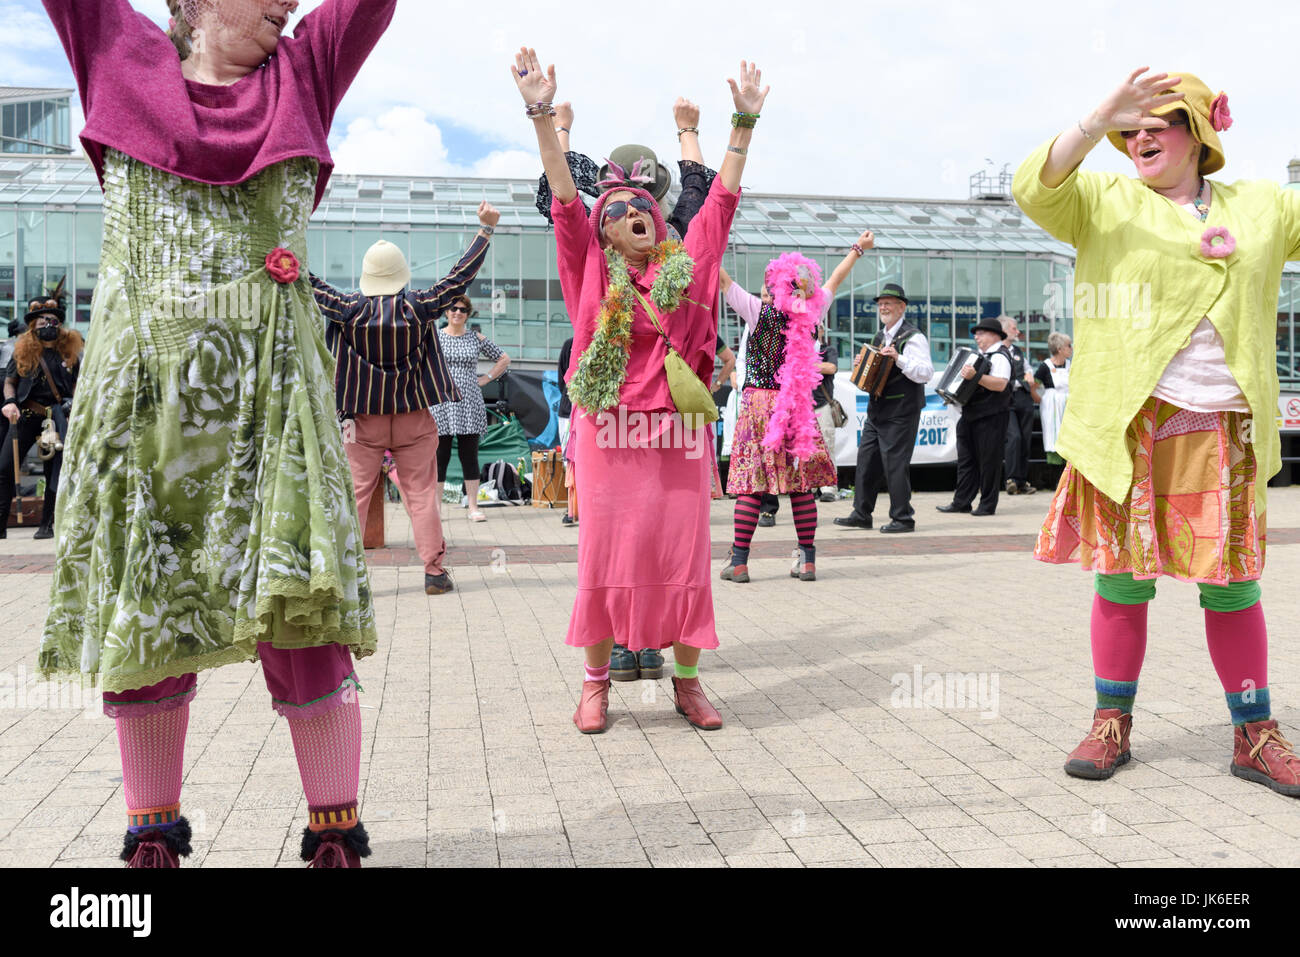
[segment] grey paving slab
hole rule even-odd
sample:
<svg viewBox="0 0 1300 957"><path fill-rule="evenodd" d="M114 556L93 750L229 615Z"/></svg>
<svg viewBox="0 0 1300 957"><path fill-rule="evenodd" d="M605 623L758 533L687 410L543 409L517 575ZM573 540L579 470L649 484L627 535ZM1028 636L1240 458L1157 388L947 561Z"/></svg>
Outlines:
<svg viewBox="0 0 1300 957"><path fill-rule="evenodd" d="M918 532L900 542L834 527L848 502L820 506L818 582L793 582L787 574L788 515L757 535L749 585L713 582L720 648L702 658L701 679L727 722L717 733L692 729L675 713L668 679L615 685L607 735L580 736L570 722L581 681L581 655L563 644L575 588L574 531L540 509L493 510L481 526L453 508L443 515L456 591L426 597L401 506L388 506L388 549L371 557L381 647L356 667L363 686L362 814L372 838L370 865L403 867L1148 866L1300 866L1300 804L1228 774L1232 736L1221 689L1207 655L1195 587L1163 580L1151 611L1148 650L1132 735L1133 761L1106 783L1068 778L1061 765L1089 725L1093 701L1088 631L1090 575L1035 563L1028 555L1047 497L1005 497L991 521L933 512L941 493L917 493ZM0 614L15 624L0 636L0 866L112 866L120 848L125 809L115 732L94 701L38 679L33 642L44 616L52 545L19 530L0 543ZM195 833L192 867L295 867L305 807L288 729L270 708L259 666L245 663L202 675L191 713L183 803ZM1300 575L1299 489L1271 489L1269 567L1263 583L1270 633L1283 636L1300 625L1294 606L1271 598ZM1300 734L1300 704L1285 691L1300 686L1300 646L1275 640L1270 659L1276 715L1294 741ZM1023 618L993 623L971 615L965 597L992 580L1002 581ZM719 501L710 515L717 557L729 538L731 504ZM870 583L901 599L868 603ZM494 570L487 556L503 548L506 564ZM1053 608L1049 629L1037 612Z"/></svg>

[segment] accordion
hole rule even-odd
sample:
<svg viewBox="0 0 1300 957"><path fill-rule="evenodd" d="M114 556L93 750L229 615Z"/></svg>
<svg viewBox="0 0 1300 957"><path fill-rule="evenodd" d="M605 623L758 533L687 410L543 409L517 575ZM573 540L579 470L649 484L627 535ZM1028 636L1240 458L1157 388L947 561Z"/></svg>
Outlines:
<svg viewBox="0 0 1300 957"><path fill-rule="evenodd" d="M871 345L866 345L860 351L854 363L851 375L851 382L857 388L875 398L879 397L896 361L893 356L887 356Z"/></svg>
<svg viewBox="0 0 1300 957"><path fill-rule="evenodd" d="M936 393L946 402L963 407L976 393L979 378L988 373L992 363L989 358L966 347L958 347L935 389ZM961 369L967 365L973 365L977 375L969 380L961 377Z"/></svg>

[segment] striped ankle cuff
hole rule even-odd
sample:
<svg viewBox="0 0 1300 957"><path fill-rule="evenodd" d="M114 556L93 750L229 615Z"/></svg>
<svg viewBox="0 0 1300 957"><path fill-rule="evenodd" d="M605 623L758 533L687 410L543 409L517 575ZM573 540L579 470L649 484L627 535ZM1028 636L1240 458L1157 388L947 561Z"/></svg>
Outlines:
<svg viewBox="0 0 1300 957"><path fill-rule="evenodd" d="M1271 719L1271 707L1269 689L1266 687L1244 692L1225 694L1230 711L1232 723L1238 726L1252 722L1265 721Z"/></svg>
<svg viewBox="0 0 1300 957"><path fill-rule="evenodd" d="M161 826L165 827L175 824L179 818L179 802L170 806L132 810L128 809L128 829L143 829Z"/></svg>
<svg viewBox="0 0 1300 957"><path fill-rule="evenodd" d="M355 826L358 821L357 802L349 804L313 808L309 807L309 827L311 831L336 830L346 830Z"/></svg>
<svg viewBox="0 0 1300 957"><path fill-rule="evenodd" d="M1131 713L1136 697L1137 681L1120 681L1105 679L1095 675L1096 705L1097 710L1112 709L1118 709L1124 713Z"/></svg>

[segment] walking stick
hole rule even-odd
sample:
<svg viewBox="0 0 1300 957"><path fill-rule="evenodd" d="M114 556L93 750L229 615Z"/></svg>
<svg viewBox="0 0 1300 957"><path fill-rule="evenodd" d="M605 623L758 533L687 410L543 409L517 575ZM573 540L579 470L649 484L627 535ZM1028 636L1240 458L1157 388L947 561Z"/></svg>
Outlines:
<svg viewBox="0 0 1300 957"><path fill-rule="evenodd" d="M21 526L24 522L23 506L20 488L19 437L15 434L12 441L12 448L15 488L15 501L17 505L17 524ZM13 423L9 425L13 431L17 431Z"/></svg>

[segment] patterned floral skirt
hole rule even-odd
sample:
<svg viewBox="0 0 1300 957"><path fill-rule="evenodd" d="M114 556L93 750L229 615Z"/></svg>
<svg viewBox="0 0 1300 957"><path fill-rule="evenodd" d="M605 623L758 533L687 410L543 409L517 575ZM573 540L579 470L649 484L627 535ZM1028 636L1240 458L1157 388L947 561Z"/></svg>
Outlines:
<svg viewBox="0 0 1300 957"><path fill-rule="evenodd" d="M1220 585L1261 578L1265 555L1265 515L1256 511L1256 462L1249 436L1250 415L1237 412L1204 413L1188 411L1151 396L1130 424L1127 436L1134 458L1133 484L1125 501L1119 504L1101 493L1071 464L1064 471L1038 538L1034 556L1041 561L1060 564L1078 562L1083 568L1106 574L1130 572L1140 580L1166 575L1186 581Z"/></svg>
<svg viewBox="0 0 1300 957"><path fill-rule="evenodd" d="M223 187L185 181L110 150L106 160L103 247L88 346L71 420L56 516L56 562L40 659L41 670L96 676L105 691L128 691L219 665L256 658L259 640L286 649L344 644L360 657L375 651L375 628L349 469L342 447L320 318L306 277L305 232L317 178L315 162L300 158L272 166L239 186ZM265 255L278 246L294 251L302 265L299 280L281 285L267 274Z"/></svg>
<svg viewBox="0 0 1300 957"><path fill-rule="evenodd" d="M836 472L819 431L816 450L810 459L798 463L784 451L772 451L762 446L766 424L773 416L779 394L777 390L746 388L742 394L733 437L726 492L733 495L816 491L822 486L835 486L837 482Z"/></svg>

